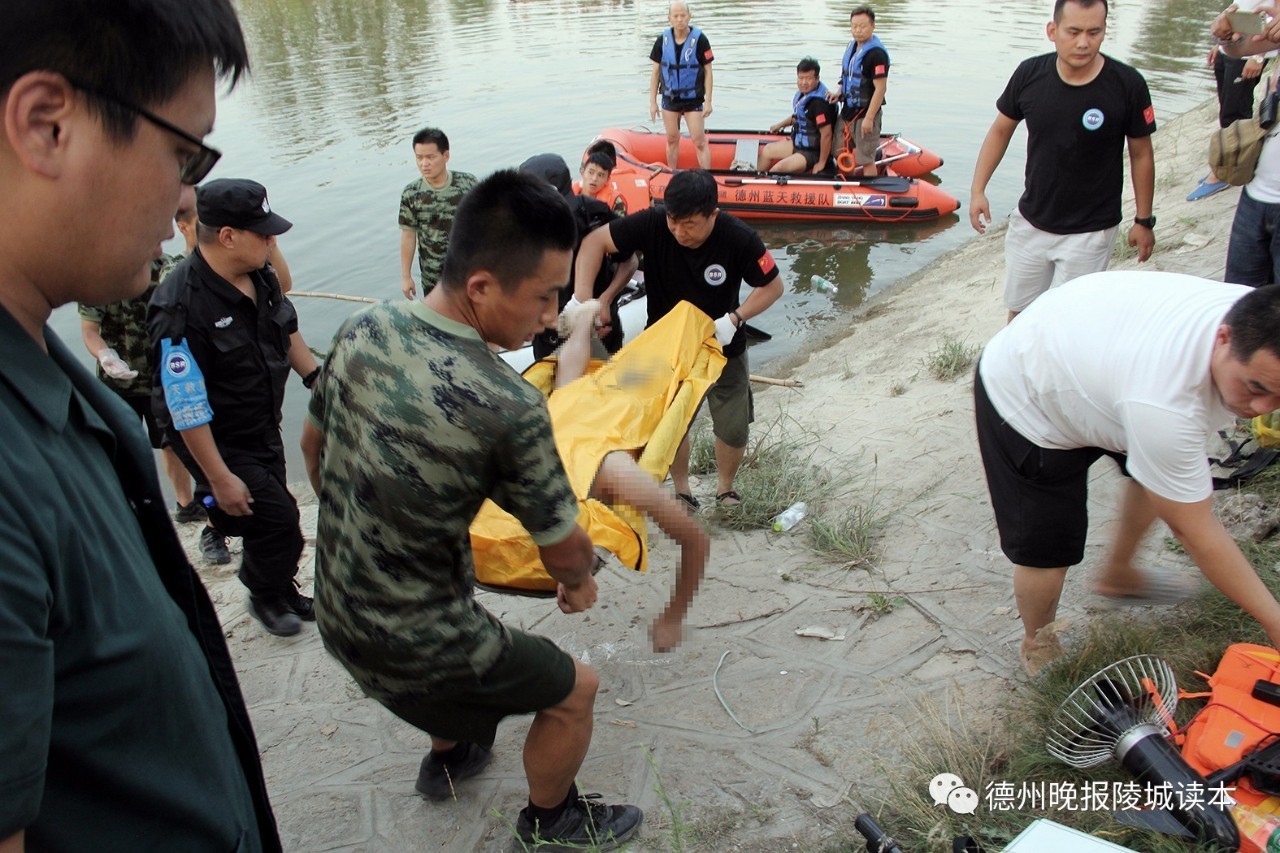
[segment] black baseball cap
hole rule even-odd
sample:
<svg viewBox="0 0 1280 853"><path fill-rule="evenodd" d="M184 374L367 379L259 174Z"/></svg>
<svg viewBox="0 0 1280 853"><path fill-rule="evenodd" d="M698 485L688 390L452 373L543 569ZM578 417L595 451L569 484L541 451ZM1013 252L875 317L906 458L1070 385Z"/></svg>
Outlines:
<svg viewBox="0 0 1280 853"><path fill-rule="evenodd" d="M200 223L213 228L229 227L250 231L265 236L273 236L285 233L292 227L292 223L271 210L265 187L254 181L246 179L218 179L203 184L196 189L197 201L197 216Z"/></svg>

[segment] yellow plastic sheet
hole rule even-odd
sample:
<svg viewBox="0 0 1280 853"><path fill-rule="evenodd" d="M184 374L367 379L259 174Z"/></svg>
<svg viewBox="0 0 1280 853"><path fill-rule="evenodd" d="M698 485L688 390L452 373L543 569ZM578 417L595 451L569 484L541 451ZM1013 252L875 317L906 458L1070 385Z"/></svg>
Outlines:
<svg viewBox="0 0 1280 853"><path fill-rule="evenodd" d="M554 393L555 359L537 362L524 373L526 379L547 394L556 445L579 503L578 521L596 545L611 551L624 565L641 572L647 569L646 527L643 515L624 506L612 508L587 496L601 463L609 452L630 451L642 469L659 481L665 478L676 452L706 394L722 371L726 361L715 338L712 319L688 303L682 303L620 350L609 362L594 362L587 374ZM554 594L556 585L541 563L537 549L517 519L487 500L470 528L476 579L483 586L533 594Z"/></svg>

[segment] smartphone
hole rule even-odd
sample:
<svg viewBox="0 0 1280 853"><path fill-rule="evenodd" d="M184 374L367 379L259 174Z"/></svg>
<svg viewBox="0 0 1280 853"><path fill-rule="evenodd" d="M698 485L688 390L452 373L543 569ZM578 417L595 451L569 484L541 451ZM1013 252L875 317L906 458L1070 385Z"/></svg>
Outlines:
<svg viewBox="0 0 1280 853"><path fill-rule="evenodd" d="M1261 15L1250 12L1232 12L1228 17L1231 28L1234 32L1246 35L1262 35L1267 20Z"/></svg>

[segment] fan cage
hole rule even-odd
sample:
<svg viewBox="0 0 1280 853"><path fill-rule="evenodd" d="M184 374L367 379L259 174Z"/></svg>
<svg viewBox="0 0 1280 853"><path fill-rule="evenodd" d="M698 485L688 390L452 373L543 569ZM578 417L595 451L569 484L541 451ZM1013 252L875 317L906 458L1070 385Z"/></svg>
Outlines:
<svg viewBox="0 0 1280 853"><path fill-rule="evenodd" d="M1155 726L1166 737L1172 730L1177 702L1177 690L1173 670L1167 662L1155 655L1136 655L1114 663L1096 673L1076 688L1058 708L1051 723L1046 745L1051 756L1073 767L1088 768L1104 763L1113 756L1116 744L1125 734L1143 725ZM1132 712L1119 732L1111 725L1100 725L1099 719L1102 715L1113 716L1113 704L1099 699L1103 691L1120 693L1129 700L1124 703Z"/></svg>

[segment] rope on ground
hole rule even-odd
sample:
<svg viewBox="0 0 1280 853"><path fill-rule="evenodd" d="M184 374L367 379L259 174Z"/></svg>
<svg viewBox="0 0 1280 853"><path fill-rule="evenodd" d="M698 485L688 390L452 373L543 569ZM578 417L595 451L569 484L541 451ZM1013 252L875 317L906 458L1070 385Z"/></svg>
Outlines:
<svg viewBox="0 0 1280 853"><path fill-rule="evenodd" d="M750 733L755 732L740 721L729 707L719 688L718 681L718 674L724 661L727 657L730 651L726 650L722 655L712 676L713 689L718 699L728 714L741 728Z"/></svg>
<svg viewBox="0 0 1280 853"><path fill-rule="evenodd" d="M763 376L753 374L749 376L750 382L774 386L794 388L803 387L803 381L794 378L782 379Z"/></svg>
<svg viewBox="0 0 1280 853"><path fill-rule="evenodd" d="M343 301L374 304L384 301L376 298L363 296L329 293L300 291L294 290L287 295L291 298L299 297L322 298L333 299Z"/></svg>

